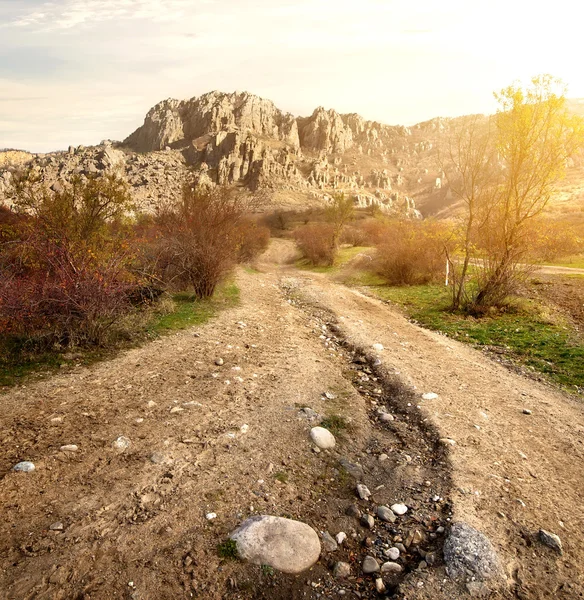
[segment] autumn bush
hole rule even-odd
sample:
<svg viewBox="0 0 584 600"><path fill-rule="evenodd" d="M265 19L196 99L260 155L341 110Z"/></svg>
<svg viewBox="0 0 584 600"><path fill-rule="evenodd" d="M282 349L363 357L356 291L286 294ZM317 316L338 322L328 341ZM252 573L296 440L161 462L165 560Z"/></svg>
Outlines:
<svg viewBox="0 0 584 600"><path fill-rule="evenodd" d="M335 242L336 230L334 225L330 223L310 223L310 224L302 226L295 230L294 234L294 238L299 249L304 257L314 265L325 266L333 265L337 250Z"/></svg>
<svg viewBox="0 0 584 600"><path fill-rule="evenodd" d="M433 221L416 221L394 220L385 222L384 230L379 230L375 268L376 272L390 284L395 285L403 285L422 284L438 280L444 277L445 263L445 245L450 243L450 233L447 226Z"/></svg>
<svg viewBox="0 0 584 600"><path fill-rule="evenodd" d="M128 270L130 253L124 242L111 235L111 223L121 219L129 205L129 197L125 185L113 176L85 181L77 180L66 190L54 193L31 182L21 183L17 191L15 210L2 213L0 220L0 335L4 339L21 337L40 347L102 344L115 322L131 308L129 296L138 283Z"/></svg>
<svg viewBox="0 0 584 600"><path fill-rule="evenodd" d="M217 286L238 262L250 260L265 248L269 239L269 230L250 221L245 217L250 207L244 198L225 188L217 188L210 190L199 189L186 185L180 201L166 208L155 220L156 234L148 251L148 256L143 269L171 290L192 290L198 299L211 297Z"/></svg>

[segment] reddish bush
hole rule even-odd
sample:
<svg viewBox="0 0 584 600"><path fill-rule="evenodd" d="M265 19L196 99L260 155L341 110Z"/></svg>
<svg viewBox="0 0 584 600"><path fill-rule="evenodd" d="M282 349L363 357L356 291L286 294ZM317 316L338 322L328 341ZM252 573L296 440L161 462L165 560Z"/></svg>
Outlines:
<svg viewBox="0 0 584 600"><path fill-rule="evenodd" d="M270 231L268 227L259 224L249 219L245 219L238 225L238 233L240 237L238 248L238 262L248 262L252 260L267 249L270 239Z"/></svg>
<svg viewBox="0 0 584 600"><path fill-rule="evenodd" d="M298 228L294 233L294 237L297 245L305 258L309 260L312 264L324 266L332 265L336 256L337 250L335 243L335 237L336 233L334 225L329 223L313 223Z"/></svg>

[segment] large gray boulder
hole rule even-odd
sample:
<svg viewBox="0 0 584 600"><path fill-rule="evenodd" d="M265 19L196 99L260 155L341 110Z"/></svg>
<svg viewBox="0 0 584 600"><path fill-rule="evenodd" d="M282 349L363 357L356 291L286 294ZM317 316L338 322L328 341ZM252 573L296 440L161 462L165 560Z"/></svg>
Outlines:
<svg viewBox="0 0 584 600"><path fill-rule="evenodd" d="M462 521L453 525L444 545L444 557L446 564L446 569L449 576L454 579L472 577L479 581L496 580L505 580L505 574L497 554L488 538L482 533Z"/></svg>
<svg viewBox="0 0 584 600"><path fill-rule="evenodd" d="M264 515L249 518L237 529L229 537L237 543L237 550L240 557L258 565L267 565L282 572L296 574L306 570L316 563L320 556L321 546L318 534L307 524L289 519L273 516Z"/></svg>

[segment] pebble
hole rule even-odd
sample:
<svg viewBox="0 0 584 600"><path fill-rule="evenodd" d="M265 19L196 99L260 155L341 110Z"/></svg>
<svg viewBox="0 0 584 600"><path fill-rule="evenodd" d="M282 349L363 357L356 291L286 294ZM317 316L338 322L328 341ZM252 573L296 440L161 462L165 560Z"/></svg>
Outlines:
<svg viewBox="0 0 584 600"><path fill-rule="evenodd" d="M147 404L147 407L151 408L157 405L157 403L155 401L151 400L149 400Z"/></svg>
<svg viewBox="0 0 584 600"><path fill-rule="evenodd" d="M327 552L334 552L338 549L338 545L335 539L327 532L323 532L321 536L321 542L323 549Z"/></svg>
<svg viewBox="0 0 584 600"><path fill-rule="evenodd" d="M422 395L422 399L425 400L434 400L438 398L439 397L437 393L432 392L428 392L423 394Z"/></svg>
<svg viewBox="0 0 584 600"><path fill-rule="evenodd" d="M335 578L348 578L351 574L351 568L349 563L343 562L337 562L334 567L333 574Z"/></svg>
<svg viewBox="0 0 584 600"><path fill-rule="evenodd" d="M314 444L318 447L322 449L331 449L335 447L336 441L332 433L326 429L322 427L313 427L310 432L310 436Z"/></svg>
<svg viewBox="0 0 584 600"><path fill-rule="evenodd" d="M324 395L328 400L333 400L336 398L335 394L332 393L327 391Z"/></svg>
<svg viewBox="0 0 584 600"><path fill-rule="evenodd" d="M542 529L540 529L538 533L540 541L549 547L556 550L561 554L563 553L562 543L558 535L555 534Z"/></svg>
<svg viewBox="0 0 584 600"><path fill-rule="evenodd" d="M169 461L167 459L163 454L156 452L154 452L150 457L150 461L155 464L162 464Z"/></svg>
<svg viewBox="0 0 584 600"><path fill-rule="evenodd" d="M122 451L126 450L130 445L131 443L130 439L124 436L119 436L119 437L115 439L112 443L113 448Z"/></svg>
<svg viewBox="0 0 584 600"><path fill-rule="evenodd" d="M397 563L389 561L382 564L381 568L381 572L386 573L400 573L403 571L403 567Z"/></svg>
<svg viewBox="0 0 584 600"><path fill-rule="evenodd" d="M174 406L176 407L171 408L170 413L176 413L184 411L184 408L178 406Z"/></svg>
<svg viewBox="0 0 584 600"><path fill-rule="evenodd" d="M523 414L527 415L531 415L532 413L532 411L528 409L523 409Z"/></svg>
<svg viewBox="0 0 584 600"><path fill-rule="evenodd" d="M386 587L382 579L381 578L377 578L375 582L376 590L380 595L386 591Z"/></svg>
<svg viewBox="0 0 584 600"><path fill-rule="evenodd" d="M394 561L398 559L400 555L400 551L397 547L392 547L384 551L384 555Z"/></svg>
<svg viewBox="0 0 584 600"><path fill-rule="evenodd" d="M408 510L407 506L405 504L397 503L390 507L392 512L395 514L399 516L404 515Z"/></svg>
<svg viewBox="0 0 584 600"><path fill-rule="evenodd" d="M56 522L52 524L51 524L49 528L50 530L55 531L62 531L64 530L64 526L62 522Z"/></svg>
<svg viewBox="0 0 584 600"><path fill-rule="evenodd" d="M448 445L452 446L456 445L456 441L450 438L441 438L440 437L439 442L444 445Z"/></svg>
<svg viewBox="0 0 584 600"><path fill-rule="evenodd" d="M365 514L361 517L361 521L360 521L363 526L368 528L371 529L374 527L375 523L373 516L369 514Z"/></svg>
<svg viewBox="0 0 584 600"><path fill-rule="evenodd" d="M377 509L377 514L380 519L385 522L395 522L396 518L395 514L392 510L385 506L379 506Z"/></svg>
<svg viewBox="0 0 584 600"><path fill-rule="evenodd" d="M347 536L345 532L338 532L335 537L337 544L341 545L345 540L346 540Z"/></svg>
<svg viewBox="0 0 584 600"><path fill-rule="evenodd" d="M28 461L22 461L13 466L12 470L14 471L21 472L31 472L35 470L35 466L32 462Z"/></svg>
<svg viewBox="0 0 584 600"><path fill-rule="evenodd" d="M220 366L224 365L224 360L221 358L217 358L215 361L215 365Z"/></svg>
<svg viewBox="0 0 584 600"><path fill-rule="evenodd" d="M388 413L385 413L380 416L380 420L383 422L389 422L394 421L394 416Z"/></svg>
<svg viewBox="0 0 584 600"><path fill-rule="evenodd" d="M389 456L387 454L383 453L379 455L378 460L381 462L388 460Z"/></svg>
<svg viewBox="0 0 584 600"><path fill-rule="evenodd" d="M215 519L217 518L217 514L213 512L212 512L205 514L206 519L210 521Z"/></svg>
<svg viewBox="0 0 584 600"><path fill-rule="evenodd" d="M362 513L358 506L355 504L351 504L346 510L346 515L351 517L360 518Z"/></svg>
<svg viewBox="0 0 584 600"><path fill-rule="evenodd" d="M363 484L358 484L356 487L358 496L363 500L368 500L371 495L371 493L369 489Z"/></svg>
<svg viewBox="0 0 584 600"><path fill-rule="evenodd" d="M70 444L68 445L64 445L60 447L60 450L66 452L75 452L78 450L78 446L74 444Z"/></svg>
<svg viewBox="0 0 584 600"><path fill-rule="evenodd" d="M368 574L379 572L380 568L378 561L374 557L370 556L366 556L363 561L362 566L363 573Z"/></svg>
<svg viewBox="0 0 584 600"><path fill-rule="evenodd" d="M382 351L384 350L384 346L383 345L379 343L376 343L372 345L372 348L377 351Z"/></svg>

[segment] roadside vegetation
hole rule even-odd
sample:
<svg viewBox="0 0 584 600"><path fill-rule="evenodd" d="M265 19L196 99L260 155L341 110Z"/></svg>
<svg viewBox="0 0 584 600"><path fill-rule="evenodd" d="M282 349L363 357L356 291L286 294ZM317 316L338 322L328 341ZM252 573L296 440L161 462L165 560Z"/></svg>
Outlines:
<svg viewBox="0 0 584 600"><path fill-rule="evenodd" d="M576 214L550 214L546 210L570 162L581 161L584 141L584 120L568 114L562 83L548 76L534 78L528 87L511 86L496 95L501 109L492 118L470 117L450 133L448 144L440 150L440 159L447 186L461 207L457 217L449 220L402 220L384 215L378 208L355 211L342 193L333 197L327 210L274 214L267 221L275 233L294 239L302 255L296 266L330 275L346 284L365 286L374 294L401 307L408 316L422 325L485 348L505 360L545 374L549 379L571 390L584 392L584 317L584 287L574 286L569 303L561 301L561 288L567 285L563 279L551 277L542 287L560 291L539 294L533 274L538 264L555 264L576 267L584 265L584 220Z"/></svg>
<svg viewBox="0 0 584 600"><path fill-rule="evenodd" d="M233 305L238 299L238 289L229 279L235 264L250 261L268 246L269 230L249 218L250 204L226 190L198 191L186 185L182 198L155 215L135 214L125 183L113 175L77 180L57 191L48 189L25 174L15 184L13 209L0 208L0 385L8 385L31 371L68 364L67 357L97 359L113 349L137 343L166 332L202 323L222 307Z"/></svg>

